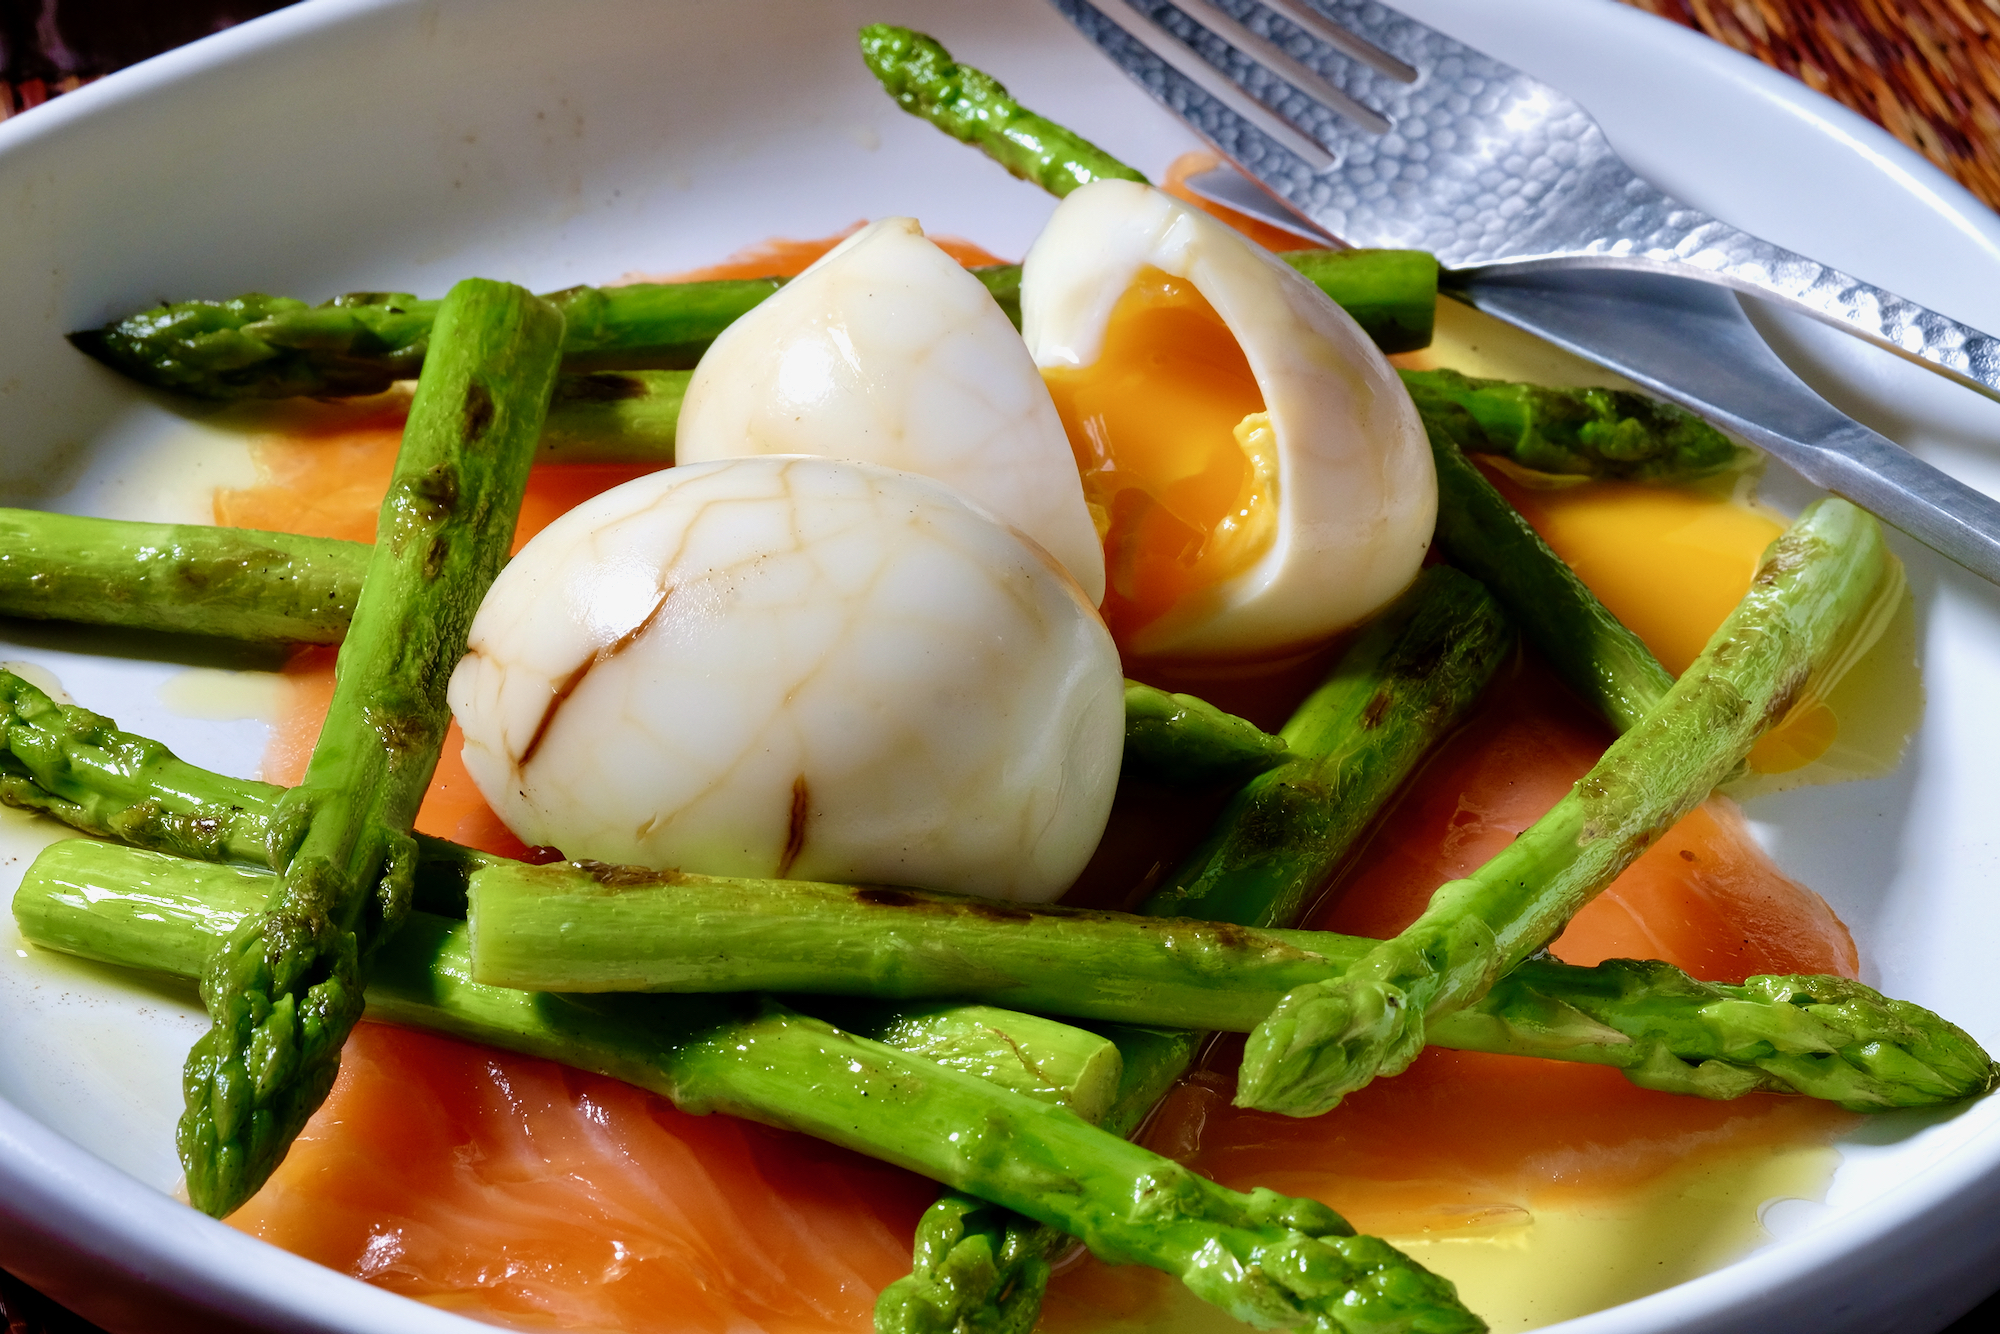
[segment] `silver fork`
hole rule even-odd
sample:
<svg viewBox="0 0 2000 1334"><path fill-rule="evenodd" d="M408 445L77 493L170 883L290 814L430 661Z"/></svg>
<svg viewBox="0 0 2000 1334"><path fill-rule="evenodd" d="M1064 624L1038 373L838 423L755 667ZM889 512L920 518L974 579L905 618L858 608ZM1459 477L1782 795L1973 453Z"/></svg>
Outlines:
<svg viewBox="0 0 2000 1334"><path fill-rule="evenodd" d="M1620 160L1591 116L1565 94L1372 0L1055 0L1051 2L1135 80L1274 196L1316 226L1350 244L1431 249L1449 269L1453 295L1612 368L1691 409L1716 417L1820 485L1860 504L1983 577L2000 583L2000 504L1924 463L1826 404L1768 350L1732 298L1662 276L1735 289L1803 310L1992 397L2000 398L2000 340L1670 200Z"/></svg>

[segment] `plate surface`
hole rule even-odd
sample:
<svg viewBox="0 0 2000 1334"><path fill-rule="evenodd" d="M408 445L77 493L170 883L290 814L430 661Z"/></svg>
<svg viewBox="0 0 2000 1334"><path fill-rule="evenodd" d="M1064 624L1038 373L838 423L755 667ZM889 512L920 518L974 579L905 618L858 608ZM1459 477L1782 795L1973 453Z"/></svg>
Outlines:
<svg viewBox="0 0 2000 1334"><path fill-rule="evenodd" d="M890 106L858 64L851 33L867 20L906 21L935 32L963 59L1000 73L1022 99L1153 174L1195 142L1036 0L784 4L782 0L598 0L587 8L498 0L313 0L105 79L0 129L0 424L0 502L127 517L202 520L210 487L244 475L243 447L74 354L60 335L169 298L268 290L316 299L360 287L436 293L471 272L549 289L708 262L767 235L822 236L861 218L903 213L1007 255L1024 251L1052 202ZM0 1254L12 1268L111 1328L456 1332L482 1328L317 1268L195 1215L170 1199L180 1056L200 1024L179 997L33 954L0 922ZM2000 220L1866 121L1715 43L1603 0L1407 0L1403 8L1577 96L1637 168L1689 203L1983 328L2000 331ZM2000 1047L2000 1003L1989 955L2000 934L2000 825L2000 593L1899 539L1919 602L1929 713L1902 769L1889 779L1760 799L1749 814L1785 868L1828 897L1855 932L1872 982L1940 1011ZM1824 1205L1785 1202L1767 1215L1775 1242L1706 1278L1560 1327L1568 1331L1935 1330L1983 1294L2000 1268L2000 1100L1953 1114L1876 1118L1853 1138ZM268 657L0 621L0 656L47 667L83 702L213 768L253 773L264 742L257 694ZM1977 486L2000 494L2000 406L1798 319L1753 313L1777 347L1844 409ZM11 814L0 830L0 893L45 835ZM1774 468L1765 493L1793 505L1811 493Z"/></svg>

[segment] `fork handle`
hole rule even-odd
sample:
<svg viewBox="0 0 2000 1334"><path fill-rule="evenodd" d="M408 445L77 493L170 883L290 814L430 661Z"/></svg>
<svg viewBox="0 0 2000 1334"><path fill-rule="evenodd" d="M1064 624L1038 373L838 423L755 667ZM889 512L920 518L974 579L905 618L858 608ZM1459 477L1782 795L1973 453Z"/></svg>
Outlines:
<svg viewBox="0 0 2000 1334"><path fill-rule="evenodd" d="M1548 275L1511 281L1474 278L1457 282L1452 295L1602 365L1732 430L1789 465L1807 480L1852 501L1988 581L2000 584L2000 502L1941 471L1835 409L1796 377L1764 343L1733 298L1717 288L1639 275Z"/></svg>
<svg viewBox="0 0 2000 1334"><path fill-rule="evenodd" d="M1608 268L1660 273L1717 284L1782 303L1863 338L1995 399L2000 399L2000 339L1685 206L1634 177L1621 193L1619 227L1583 246L1544 256L1493 265L1475 271L1493 275L1579 268Z"/></svg>

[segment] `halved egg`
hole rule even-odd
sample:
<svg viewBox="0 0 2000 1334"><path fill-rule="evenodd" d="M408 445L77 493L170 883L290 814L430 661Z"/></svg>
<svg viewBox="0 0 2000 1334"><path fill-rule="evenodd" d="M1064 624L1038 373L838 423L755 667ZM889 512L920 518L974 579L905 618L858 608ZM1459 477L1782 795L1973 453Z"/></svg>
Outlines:
<svg viewBox="0 0 2000 1334"><path fill-rule="evenodd" d="M1021 339L983 285L927 238L913 218L887 218L861 229L724 331L701 360L690 382L676 429L676 458L684 463L750 455L811 454L873 463L938 479L1042 545L1068 570L1093 604L1103 595L1102 557L1061 422Z"/></svg>
<svg viewBox="0 0 2000 1334"><path fill-rule="evenodd" d="M1436 511L1436 477L1420 421L1394 370L1355 322L1299 273L1220 222L1146 185L1106 180L1075 191L1060 204L1024 262L1023 335L1061 414L1103 543L1107 584L1102 610L1120 644L1138 655L1211 658L1273 655L1314 643L1377 612L1413 579L1428 548Z"/></svg>
<svg viewBox="0 0 2000 1334"><path fill-rule="evenodd" d="M810 457L766 457L681 465L622 485L572 510L534 538L500 574L478 612L448 697L465 736L464 762L482 794L517 836L576 857L716 874L902 884L1037 901L1061 894L1088 861L1107 821L1123 750L1123 682L1117 652L1098 615L1046 553L935 481L870 465Z"/></svg>

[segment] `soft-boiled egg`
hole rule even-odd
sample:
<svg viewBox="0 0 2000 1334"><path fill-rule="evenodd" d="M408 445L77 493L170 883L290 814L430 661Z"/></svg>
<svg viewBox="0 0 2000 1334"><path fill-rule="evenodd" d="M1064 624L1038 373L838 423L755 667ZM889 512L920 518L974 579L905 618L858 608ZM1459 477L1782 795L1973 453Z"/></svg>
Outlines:
<svg viewBox="0 0 2000 1334"><path fill-rule="evenodd" d="M690 382L676 428L676 458L685 463L751 455L811 454L873 463L938 479L1039 543L1067 569L1094 604L1103 593L1102 556L1062 424L1020 337L983 285L927 238L913 219L888 217L850 237L723 332L701 360Z"/></svg>
<svg viewBox="0 0 2000 1334"><path fill-rule="evenodd" d="M477 614L448 698L465 735L465 763L482 794L519 837L577 857L728 875L894 883L1037 901L1062 893L1090 857L1108 817L1123 747L1123 682L1117 652L1097 613L1045 552L934 481L884 468L814 457L760 457L678 466L622 485L572 510L533 539L499 576Z"/></svg>
<svg viewBox="0 0 2000 1334"><path fill-rule="evenodd" d="M1103 611L1120 643L1140 655L1207 657L1269 655L1308 645L1372 615L1411 582L1426 552L1436 516L1435 474L1419 419L1394 370L1355 322L1299 274L1225 225L1156 190L1130 182L1104 180L1071 193L1058 207L1024 262L1023 335L1063 418L1104 544L1107 585Z"/></svg>

